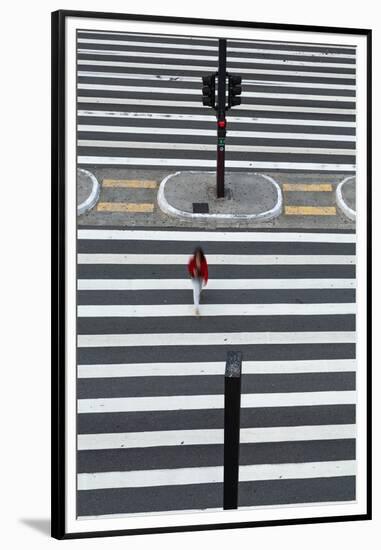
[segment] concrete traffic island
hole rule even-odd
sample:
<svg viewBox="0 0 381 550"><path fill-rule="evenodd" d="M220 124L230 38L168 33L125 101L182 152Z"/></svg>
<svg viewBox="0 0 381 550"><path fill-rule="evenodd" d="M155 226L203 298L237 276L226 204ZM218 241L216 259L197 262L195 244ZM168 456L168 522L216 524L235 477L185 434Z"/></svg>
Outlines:
<svg viewBox="0 0 381 550"><path fill-rule="evenodd" d="M161 181L157 199L160 209L169 216L185 219L204 220L220 220L225 222L252 221L270 220L280 215L282 211L282 193L280 187L273 178L263 174L233 172L225 174L225 198L216 198L216 172L189 172L172 173Z"/></svg>
<svg viewBox="0 0 381 550"><path fill-rule="evenodd" d="M342 181L336 188L336 201L339 208L348 219L355 221L356 219L356 176L349 176Z"/></svg>

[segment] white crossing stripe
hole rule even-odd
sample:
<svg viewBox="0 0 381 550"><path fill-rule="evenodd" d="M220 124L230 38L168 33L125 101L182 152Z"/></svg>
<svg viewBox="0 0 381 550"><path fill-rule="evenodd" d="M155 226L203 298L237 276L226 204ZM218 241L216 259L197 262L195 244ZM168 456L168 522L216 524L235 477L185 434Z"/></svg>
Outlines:
<svg viewBox="0 0 381 550"><path fill-rule="evenodd" d="M276 254L240 255L208 254L208 264L213 265L225 265L229 266L234 265L354 265L356 261L356 256L346 255L288 255ZM78 260L78 264L107 264L130 265L187 265L190 256L179 254L135 254L79 253L77 256Z"/></svg>
<svg viewBox="0 0 381 550"><path fill-rule="evenodd" d="M130 149L158 149L180 150L201 151L215 151L216 144L188 143L178 143L146 142L116 141L106 140L78 140L77 143L79 147L121 148ZM317 148L289 147L273 146L275 147L265 146L235 145L227 144L225 150L231 152L259 152L276 153L330 155L343 155L356 156L356 149L338 149L334 148L330 149Z"/></svg>
<svg viewBox="0 0 381 550"><path fill-rule="evenodd" d="M79 70L77 73L78 77L123 79L132 80L152 80L158 82L171 82L175 79L178 82L195 82L200 83L200 77L185 76L157 75L147 74L125 73L101 72L85 70ZM245 87L253 87L260 86L273 87L277 89L280 87L293 87L301 89L308 88L313 88L314 90L321 89L348 90L355 91L356 85L342 84L332 84L322 83L294 82L270 80L260 80L245 78L244 83ZM356 96L352 96L354 102Z"/></svg>
<svg viewBox="0 0 381 550"><path fill-rule="evenodd" d="M173 362L169 363L142 363L120 364L100 364L78 365L78 378L108 378L164 376L199 376L224 375L226 366L225 362ZM356 360L348 359L336 359L334 360L306 360L284 361L243 361L242 370L243 375L254 374L279 374L302 373L333 372L356 372Z"/></svg>
<svg viewBox="0 0 381 550"><path fill-rule="evenodd" d="M184 76L183 75L174 77L170 75L137 74L127 73L100 72L88 70L79 70L77 73L78 77L123 79L132 80L152 80L158 82L171 82L175 79L176 82L195 82L200 83L200 77ZM244 83L245 87L253 87L260 86L273 87L277 89L280 87L293 87L301 89L308 88L318 89L349 90L355 92L357 86L346 84L330 84L324 83L294 82L271 80L260 80L245 78ZM354 102L356 96L352 96Z"/></svg>
<svg viewBox="0 0 381 550"><path fill-rule="evenodd" d="M91 413L161 411L188 410L224 409L224 395L200 395L192 396L179 396L111 398L83 399L78 399L78 413L82 414ZM356 404L356 391L327 391L323 392L296 392L253 394L241 394L241 408L282 407L287 407Z"/></svg>
<svg viewBox="0 0 381 550"><path fill-rule="evenodd" d="M108 347L171 346L237 345L260 345L307 344L356 343L356 333L348 331L340 332L331 331L327 332L305 332L267 332L207 333L159 333L137 334L98 334L78 335L78 347Z"/></svg>
<svg viewBox="0 0 381 550"><path fill-rule="evenodd" d="M133 50L126 51L122 50L107 50L98 49L78 48L78 53L82 54L97 55L113 57L130 57L141 58L158 59L162 62L166 60L170 61L174 59L180 60L217 62L218 57L217 52L213 56L204 55L176 54L172 52L163 52L157 53L152 51L148 52ZM229 60L231 67L234 67L234 63L240 63L254 65L258 64L263 65L281 65L287 67L304 67L312 69L323 67L338 68L348 69L350 71L355 71L356 64L313 61L281 59L241 57L230 57ZM171 68L170 64L165 68Z"/></svg>
<svg viewBox="0 0 381 550"><path fill-rule="evenodd" d="M167 94L194 95L199 96L200 90L196 88L171 88L147 86L141 86L137 85L133 86L108 84L96 84L78 83L77 90L98 90L117 91L130 92ZM245 89L244 94L245 97L287 99L292 99L316 101L322 100L336 102L355 102L356 98L349 96L327 95L319 95L315 94L309 95L302 93L293 94L283 93L257 92L249 91ZM88 102L92 102L93 97L87 97ZM229 121L236 117L229 117Z"/></svg>
<svg viewBox="0 0 381 550"><path fill-rule="evenodd" d="M127 133L140 134L180 135L215 136L215 130L184 128L141 127L121 126L95 125L86 125L78 124L78 131L87 132ZM352 135L328 134L313 134L270 132L261 132L237 130L233 130L228 133L232 137L265 138L282 139L299 139L317 141L336 141L355 142L356 138ZM154 163L159 159L149 159L149 162ZM212 166L212 160L209 164ZM293 164L291 163L283 163L286 164ZM198 162L202 162L200 159Z"/></svg>
<svg viewBox="0 0 381 550"><path fill-rule="evenodd" d="M266 111L292 113L292 112L305 113L315 113L335 115L356 115L356 110L347 108L325 107L288 106L275 105L270 100L267 104L247 103L240 104L240 110L253 111ZM139 106L143 105L153 107L182 107L199 108L199 103L196 98L192 101L142 99L114 97L111 98L107 97L91 98L90 103L107 104L119 104ZM78 97L78 103L89 103L89 97ZM230 136L232 131L228 132Z"/></svg>
<svg viewBox="0 0 381 550"><path fill-rule="evenodd" d="M122 488L166 486L217 483L223 483L223 467L202 467L200 468L187 468L156 470L150 470L118 472L84 473L78 474L78 490L88 490ZM240 466L239 471L239 482L252 481L286 479L298 479L321 478L356 475L356 461L345 460L339 461L317 462L269 465L268 464Z"/></svg>
<svg viewBox="0 0 381 550"><path fill-rule="evenodd" d="M215 167L215 160L186 159L140 158L112 157L84 156L78 156L78 163L84 165L130 165L153 166L178 167L202 167L211 168ZM225 161L226 168L244 168L246 169L253 168L257 170L267 169L280 170L292 170L319 171L329 171L354 172L356 168L356 164L336 164L332 163L328 164L288 162L232 161Z"/></svg>
<svg viewBox="0 0 381 550"><path fill-rule="evenodd" d="M216 64L210 66L188 65L172 65L174 64L160 65L157 63L147 63L142 61L141 63L114 61L100 61L88 59L81 59L77 61L78 65L111 67L130 68L143 68L159 70L161 68L167 70L171 70L179 72L187 71L191 71L203 73L208 72L215 72L217 64L217 56L216 58ZM294 71L266 69L249 68L239 67L240 74L264 74L305 77L320 77L338 79L350 79L354 80L356 77L354 73L334 73L323 71ZM234 71L234 65L228 63L228 70Z"/></svg>
<svg viewBox="0 0 381 550"><path fill-rule="evenodd" d="M84 110L78 110L77 115L83 117L116 118L124 118L138 120L159 120L170 121L172 120L187 121L215 122L215 117L207 115L174 114L168 113L148 113L132 112L116 111ZM247 117L229 117L229 121L234 127L234 123L267 124L283 125L322 126L322 120L298 119L280 119L252 117ZM324 126L345 127L349 127L356 128L355 122L339 121L324 121Z"/></svg>
<svg viewBox="0 0 381 550"><path fill-rule="evenodd" d="M117 36L130 37L135 36L139 37L160 38L164 40L168 40L168 35L157 33L148 33L116 32L112 32L112 36ZM339 46L323 43L313 43L291 42L287 45L296 45L299 47L307 47L309 51L314 48L318 49L322 47L324 48L324 52L318 52L323 56L325 51L329 52L331 48L336 48ZM189 42L202 40L202 42L211 42L216 43L216 38L212 38L192 36L183 37L185 35L171 35L172 39L179 38L179 43L186 38L186 42L184 44L186 48ZM110 36L110 31L92 30L77 31L79 35L84 34L102 34ZM251 39L240 38L238 39L231 40L231 46L235 43L241 44L242 43L252 45L254 41ZM356 46L343 44L338 47L342 50L354 51ZM258 44L272 44L279 47L279 41L272 41L260 40Z"/></svg>
<svg viewBox="0 0 381 550"><path fill-rule="evenodd" d="M210 51L218 52L218 45L209 46L190 44L160 43L162 42L141 42L126 40L88 39L90 38L79 38L77 43L82 44L86 43L89 44L107 45L122 46L133 46L157 48L180 49ZM351 60L356 58L355 55L347 53L318 52L287 50L230 47L229 44L229 52L255 53L268 54L275 55L273 54L296 56L322 57L327 58L339 58ZM104 50L108 52L114 50ZM350 68L354 64L349 64ZM332 64L326 64L329 66ZM280 64L281 60L278 61Z"/></svg>
<svg viewBox="0 0 381 550"><path fill-rule="evenodd" d="M140 448L197 445L222 445L224 441L224 429L207 429L203 430L178 430L142 432L87 434L78 435L78 450L88 450ZM350 439L356 437L356 425L338 425L306 426L271 427L261 428L244 428L240 430L240 444L246 444L293 441L307 441L341 439Z"/></svg>
<svg viewBox="0 0 381 550"><path fill-rule="evenodd" d="M356 303L310 303L306 304L294 303L290 304L284 303L258 304L201 304L199 308L201 316L277 316L286 315L290 316L301 315L355 315L357 308ZM151 304L147 305L81 305L77 307L79 317L121 317L125 318L129 317L138 318L161 317L194 317L194 306L190 304L169 304L162 305Z"/></svg>
<svg viewBox="0 0 381 550"><path fill-rule="evenodd" d="M356 289L356 279L245 279L228 279L209 279L207 289L210 290L237 290L268 289ZM77 284L78 290L188 290L192 287L189 278L187 279L78 279Z"/></svg>
<svg viewBox="0 0 381 550"><path fill-rule="evenodd" d="M104 378L166 376L199 376L224 375L226 364L222 362L198 362L194 363L184 362L175 362L171 363L143 363L121 364L104 364L78 365L78 378ZM332 372L356 372L356 360L337 359L335 360L307 360L285 361L245 361L242 365L242 374L278 374L301 373Z"/></svg>
<svg viewBox="0 0 381 550"><path fill-rule="evenodd" d="M227 242L283 242L287 243L300 242L343 243L356 243L356 235L353 233L287 232L275 232L241 231L234 232L222 231L178 231L156 230L102 229L78 229L77 234L79 239L108 240L140 240L165 241L180 241Z"/></svg>

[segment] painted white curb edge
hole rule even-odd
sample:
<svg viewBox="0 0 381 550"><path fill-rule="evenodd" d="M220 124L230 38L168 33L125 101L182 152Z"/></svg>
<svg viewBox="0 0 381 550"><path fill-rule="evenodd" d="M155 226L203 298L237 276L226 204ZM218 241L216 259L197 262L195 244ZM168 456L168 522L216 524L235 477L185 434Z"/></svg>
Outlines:
<svg viewBox="0 0 381 550"><path fill-rule="evenodd" d="M282 211L282 195L281 188L275 180L269 176L262 174L254 173L253 176L257 176L265 178L273 184L277 193L277 201L274 207L267 211L256 214L207 214L186 212L178 209L169 204L165 197L165 185L169 179L184 172L179 171L165 177L162 181L159 188L157 197L158 205L163 212L171 216L192 219L216 219L245 220L267 220L279 216ZM201 173L194 171L187 171L186 173ZM206 172L210 174L215 172Z"/></svg>
<svg viewBox="0 0 381 550"><path fill-rule="evenodd" d="M346 216L352 221L356 221L356 211L352 210L345 202L342 195L342 186L350 180L355 178L355 176L350 176L348 177L347 177L337 186L336 191L336 200L337 204L340 209L344 214Z"/></svg>
<svg viewBox="0 0 381 550"><path fill-rule="evenodd" d="M94 175L90 172L84 169L79 168L78 171L79 172L91 179L93 186L90 194L88 198L83 202L77 206L77 212L79 216L94 207L98 200L100 192L100 185L98 181Z"/></svg>

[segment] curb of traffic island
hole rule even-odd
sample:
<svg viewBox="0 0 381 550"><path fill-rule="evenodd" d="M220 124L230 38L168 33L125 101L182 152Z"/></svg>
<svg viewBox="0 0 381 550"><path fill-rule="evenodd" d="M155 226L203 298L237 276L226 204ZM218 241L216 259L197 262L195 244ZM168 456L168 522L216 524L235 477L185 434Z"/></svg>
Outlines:
<svg viewBox="0 0 381 550"><path fill-rule="evenodd" d="M336 191L336 201L337 205L344 215L352 221L356 221L356 212L348 206L345 202L343 198L342 189L345 184L349 181L356 178L354 176L348 176L337 186Z"/></svg>
<svg viewBox="0 0 381 550"><path fill-rule="evenodd" d="M196 213L188 212L180 210L168 203L168 202L165 196L165 186L168 180L183 173L181 170L165 177L160 184L157 197L157 201L160 208L165 214L175 217L190 219L236 220L257 220L259 221L272 219L280 215L282 211L283 200L281 188L275 180L269 176L264 174L253 173L253 176L261 177L269 181L275 187L277 196L276 203L272 209L255 214L222 214ZM199 173L195 171L187 171L186 174ZM215 173L210 171L209 173Z"/></svg>
<svg viewBox="0 0 381 550"><path fill-rule="evenodd" d="M92 186L91 191L87 199L77 206L77 211L78 215L81 215L93 208L97 202L99 197L101 188L100 184L96 178L92 173L87 170L78 167L77 172L79 174L81 174L86 177L91 181Z"/></svg>

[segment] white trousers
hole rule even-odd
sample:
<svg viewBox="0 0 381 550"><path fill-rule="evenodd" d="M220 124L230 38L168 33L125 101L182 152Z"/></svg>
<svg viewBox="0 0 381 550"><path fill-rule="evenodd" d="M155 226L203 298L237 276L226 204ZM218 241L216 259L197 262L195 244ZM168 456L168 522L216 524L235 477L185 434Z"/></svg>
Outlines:
<svg viewBox="0 0 381 550"><path fill-rule="evenodd" d="M202 279L198 277L197 277L192 278L193 294L194 304L197 308L199 306L200 296L202 288Z"/></svg>

